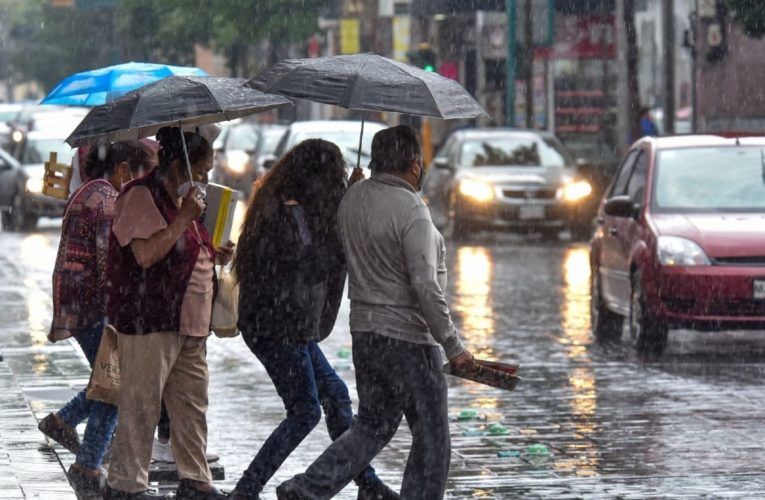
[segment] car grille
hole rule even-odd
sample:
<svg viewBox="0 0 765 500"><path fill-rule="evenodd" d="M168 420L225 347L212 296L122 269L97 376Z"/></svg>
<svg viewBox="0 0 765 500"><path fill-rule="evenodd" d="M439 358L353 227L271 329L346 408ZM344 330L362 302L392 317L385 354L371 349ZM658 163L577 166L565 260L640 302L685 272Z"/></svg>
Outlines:
<svg viewBox="0 0 765 500"><path fill-rule="evenodd" d="M679 313L690 313L694 309L696 301L692 298L688 299L676 298L666 298L665 302L668 308L674 312Z"/></svg>
<svg viewBox="0 0 765 500"><path fill-rule="evenodd" d="M504 197L509 198L531 200L546 200L555 199L556 195L556 189L533 189L513 188L511 189L503 189L502 193Z"/></svg>
<svg viewBox="0 0 765 500"><path fill-rule="evenodd" d="M743 299L718 299L711 302L708 309L710 314L714 315L729 316L765 316L765 300Z"/></svg>
<svg viewBox="0 0 765 500"><path fill-rule="evenodd" d="M724 257L712 259L712 260L715 265L749 267L765 266L765 256L745 256L743 257Z"/></svg>
<svg viewBox="0 0 765 500"><path fill-rule="evenodd" d="M707 306L702 309L698 308L696 300L692 298L666 298L665 303L670 310L676 313L683 314L699 314L715 316L738 317L765 316L765 300L745 299L713 299Z"/></svg>

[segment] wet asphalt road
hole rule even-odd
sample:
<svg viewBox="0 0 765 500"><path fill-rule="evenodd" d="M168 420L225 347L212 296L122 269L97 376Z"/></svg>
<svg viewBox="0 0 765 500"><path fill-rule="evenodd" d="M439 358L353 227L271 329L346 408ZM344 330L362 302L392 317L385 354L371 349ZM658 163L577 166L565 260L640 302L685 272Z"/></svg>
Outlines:
<svg viewBox="0 0 765 500"><path fill-rule="evenodd" d="M634 342L626 332L619 343L597 346L590 335L588 246L571 242L545 243L533 238L492 236L449 246L449 298L453 314L470 348L480 357L521 363L522 383L511 393L450 379L453 456L447 498L765 498L765 393L762 380L765 369L765 332L702 333L671 331L668 352L660 359L642 360L636 355ZM0 339L0 347L39 417L56 408L88 379L80 359L69 343L51 345L44 342L51 315L50 280L60 229L55 221L45 221L43 228L31 234L0 233ZM209 449L221 454L227 478L221 485L231 488L262 442L281 419L284 411L264 370L240 339L209 339L210 374ZM277 483L304 469L330 442L321 423L266 487L263 498L273 498ZM355 394L353 370L343 351L350 345L347 302L342 308L334 334L321 346ZM409 446L409 434L404 426L373 464L385 480L398 489ZM352 484L337 498L354 499L357 491ZM74 459L65 453L61 458L66 467ZM471 409L477 419L460 420Z"/></svg>

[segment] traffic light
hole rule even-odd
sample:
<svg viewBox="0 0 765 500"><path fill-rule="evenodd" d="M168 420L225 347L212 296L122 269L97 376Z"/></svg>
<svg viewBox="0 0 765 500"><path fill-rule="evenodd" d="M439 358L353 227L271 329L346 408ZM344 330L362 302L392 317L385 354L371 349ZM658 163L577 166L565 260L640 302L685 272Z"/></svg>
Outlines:
<svg viewBox="0 0 765 500"><path fill-rule="evenodd" d="M417 49L407 52L407 56L411 65L415 66L429 72L436 72L436 57L434 52L428 47L421 47Z"/></svg>

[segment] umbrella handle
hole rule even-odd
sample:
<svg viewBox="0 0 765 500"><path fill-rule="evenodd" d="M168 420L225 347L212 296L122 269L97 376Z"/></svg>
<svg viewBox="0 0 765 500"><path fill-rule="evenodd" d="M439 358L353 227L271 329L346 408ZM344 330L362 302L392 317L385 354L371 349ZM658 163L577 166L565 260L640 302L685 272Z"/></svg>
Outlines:
<svg viewBox="0 0 765 500"><path fill-rule="evenodd" d="M359 141L359 145L357 153L357 164L356 169L360 169L360 159L362 146L362 142L364 129L364 113L362 110L361 117L361 128Z"/></svg>
<svg viewBox="0 0 765 500"><path fill-rule="evenodd" d="M185 140L185 136L183 130L182 124L179 121L179 129L182 141L182 145L186 164L188 177L193 187L197 186L196 185L193 179L187 147Z"/></svg>

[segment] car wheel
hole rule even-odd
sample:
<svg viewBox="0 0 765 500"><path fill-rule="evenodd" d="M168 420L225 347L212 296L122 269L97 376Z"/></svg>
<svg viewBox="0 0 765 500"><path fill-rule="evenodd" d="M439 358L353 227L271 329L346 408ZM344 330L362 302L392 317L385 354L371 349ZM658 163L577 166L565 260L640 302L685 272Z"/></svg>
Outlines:
<svg viewBox="0 0 765 500"><path fill-rule="evenodd" d="M590 284L591 284L591 322L593 334L598 341L608 341L619 340L621 337L623 322L622 316L609 310L602 298L601 285L598 269L593 266Z"/></svg>
<svg viewBox="0 0 765 500"><path fill-rule="evenodd" d="M668 335L668 330L666 326L658 323L651 316L646 306L645 294L643 292L641 279L639 273L633 273L631 280L631 289L629 325L631 334L636 340L639 353L644 355L661 354L666 350Z"/></svg>
<svg viewBox="0 0 765 500"><path fill-rule="evenodd" d="M29 213L22 195L16 194L12 201L12 207L7 219L7 228L14 231L25 230L30 230L35 228L37 224L38 218L36 215ZM4 225L6 221L4 218Z"/></svg>
<svg viewBox="0 0 765 500"><path fill-rule="evenodd" d="M587 221L578 221L570 224L569 229L572 239L576 241L587 241L591 238L592 234L592 229L591 224Z"/></svg>
<svg viewBox="0 0 765 500"><path fill-rule="evenodd" d="M474 224L469 220L461 216L456 209L452 219L452 236L456 239L465 239L470 237L476 230Z"/></svg>

